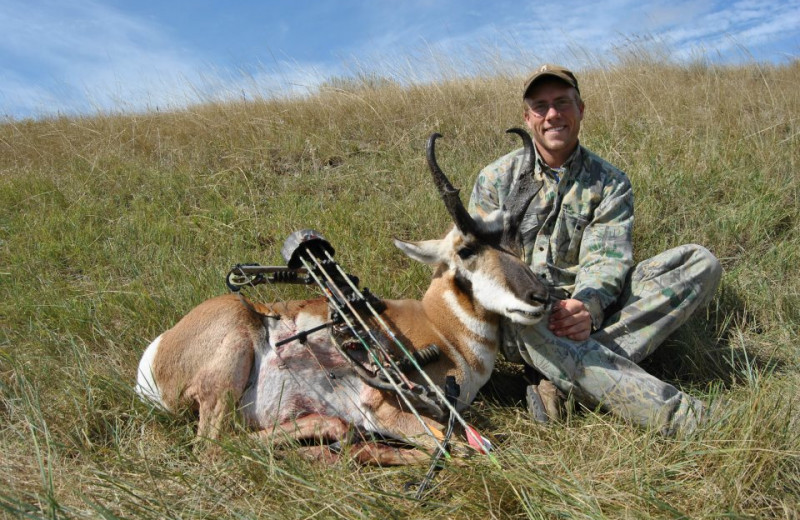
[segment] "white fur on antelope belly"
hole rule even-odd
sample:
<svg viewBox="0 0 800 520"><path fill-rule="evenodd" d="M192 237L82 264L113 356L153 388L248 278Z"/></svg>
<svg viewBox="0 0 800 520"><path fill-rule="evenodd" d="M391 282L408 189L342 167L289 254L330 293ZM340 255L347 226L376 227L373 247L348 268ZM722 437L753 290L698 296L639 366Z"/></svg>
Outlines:
<svg viewBox="0 0 800 520"><path fill-rule="evenodd" d="M242 397L241 406L246 419L253 428L266 428L312 414L341 418L348 422L371 429L374 423L371 412L365 407L363 393L371 390L355 375L347 361L331 344L327 330L309 335L305 342L293 341L256 354L253 370L255 377ZM269 334L272 345L297 333L283 327L283 334Z"/></svg>

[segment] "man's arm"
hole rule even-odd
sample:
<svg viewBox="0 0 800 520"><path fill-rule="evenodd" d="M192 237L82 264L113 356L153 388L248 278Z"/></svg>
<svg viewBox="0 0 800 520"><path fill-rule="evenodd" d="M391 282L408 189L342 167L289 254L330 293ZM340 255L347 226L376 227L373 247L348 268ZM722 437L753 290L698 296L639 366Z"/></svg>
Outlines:
<svg viewBox="0 0 800 520"><path fill-rule="evenodd" d="M579 255L579 266L573 298L582 301L592 318L592 325L595 330L600 328L605 317L604 310L619 297L624 286L626 276L633 263L632 231L633 227L633 194L630 182L623 176L619 181L608 185L604 189L603 200L597 208L593 219L584 232Z"/></svg>

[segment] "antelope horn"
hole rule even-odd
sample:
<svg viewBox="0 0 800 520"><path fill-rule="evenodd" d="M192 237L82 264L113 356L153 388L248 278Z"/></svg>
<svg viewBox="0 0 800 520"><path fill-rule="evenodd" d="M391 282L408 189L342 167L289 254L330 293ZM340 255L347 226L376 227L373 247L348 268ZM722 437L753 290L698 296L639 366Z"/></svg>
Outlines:
<svg viewBox="0 0 800 520"><path fill-rule="evenodd" d="M534 169L534 146L531 138L528 132L518 127L514 127L506 130L506 133L513 133L518 135L522 139L525 153L521 170L524 175L532 174Z"/></svg>
<svg viewBox="0 0 800 520"><path fill-rule="evenodd" d="M533 177L534 167L534 146L530 136L525 130L518 128L511 128L506 132L516 134L522 139L524 148L524 155L519 177L514 185L505 202L506 219L504 225L502 243L518 249L521 243L518 231L528 207L535 196L544 184L540 181L534 181Z"/></svg>
<svg viewBox="0 0 800 520"><path fill-rule="evenodd" d="M428 140L426 149L427 161L432 174L433 180L447 209L453 220L457 228L464 234L475 234L477 229L477 225L464 206L459 196L459 190L452 185L440 168L436 160L435 153L435 142L437 138L442 137L440 133L432 133Z"/></svg>

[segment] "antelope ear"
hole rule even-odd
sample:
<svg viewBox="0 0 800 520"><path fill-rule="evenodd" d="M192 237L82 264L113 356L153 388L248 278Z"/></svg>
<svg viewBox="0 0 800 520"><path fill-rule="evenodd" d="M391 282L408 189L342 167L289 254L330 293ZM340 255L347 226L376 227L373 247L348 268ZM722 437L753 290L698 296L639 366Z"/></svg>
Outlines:
<svg viewBox="0 0 800 520"><path fill-rule="evenodd" d="M429 264L437 264L444 261L443 256L441 252L441 248L443 240L431 240L415 242L409 242L394 238L394 244L409 257L419 262Z"/></svg>
<svg viewBox="0 0 800 520"><path fill-rule="evenodd" d="M494 210L480 220L481 231L486 234L497 234L502 233L503 229L506 227L509 220L509 214L504 204L502 208Z"/></svg>

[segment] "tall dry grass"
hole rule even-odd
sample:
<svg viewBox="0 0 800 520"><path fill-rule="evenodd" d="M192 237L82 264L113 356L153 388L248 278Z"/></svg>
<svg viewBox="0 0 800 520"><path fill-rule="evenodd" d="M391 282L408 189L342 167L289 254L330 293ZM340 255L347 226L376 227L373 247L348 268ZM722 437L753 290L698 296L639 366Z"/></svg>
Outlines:
<svg viewBox="0 0 800 520"><path fill-rule="evenodd" d="M704 518L798 518L800 507L800 441L798 437L798 331L800 327L798 264L800 66L679 64L632 55L616 63L581 71L580 78L587 109L581 141L629 173L636 192L636 255L639 260L683 242L703 243L721 259L726 270L721 288L712 305L671 338L646 365L647 369L700 397L726 402L709 425L689 439L664 439L600 413L573 413L564 424L544 427L530 423L521 405L517 367L503 365L469 416L497 444L499 467L479 458L443 471L425 502L414 501L402 485L420 479L426 468L381 469L315 466L282 449L255 444L238 430L223 440L223 456L212 464L194 457L192 418L169 416L138 401L131 389L138 359L147 343L203 299L224 292L223 275L234 262L280 263L279 248L287 234L303 226L321 230L336 247L338 260L376 294L391 297L420 297L431 274L393 249L390 237L420 239L440 236L450 223L430 184L423 156L424 140L434 130L446 135L439 148L441 163L455 184L468 190L479 168L518 144L502 131L520 123L519 77L491 76L410 86L368 75L359 80L335 79L308 99L209 104L175 112L8 121L0 127L0 510L8 517L53 518L363 517ZM250 294L265 299L308 297L307 289L273 286Z"/></svg>

